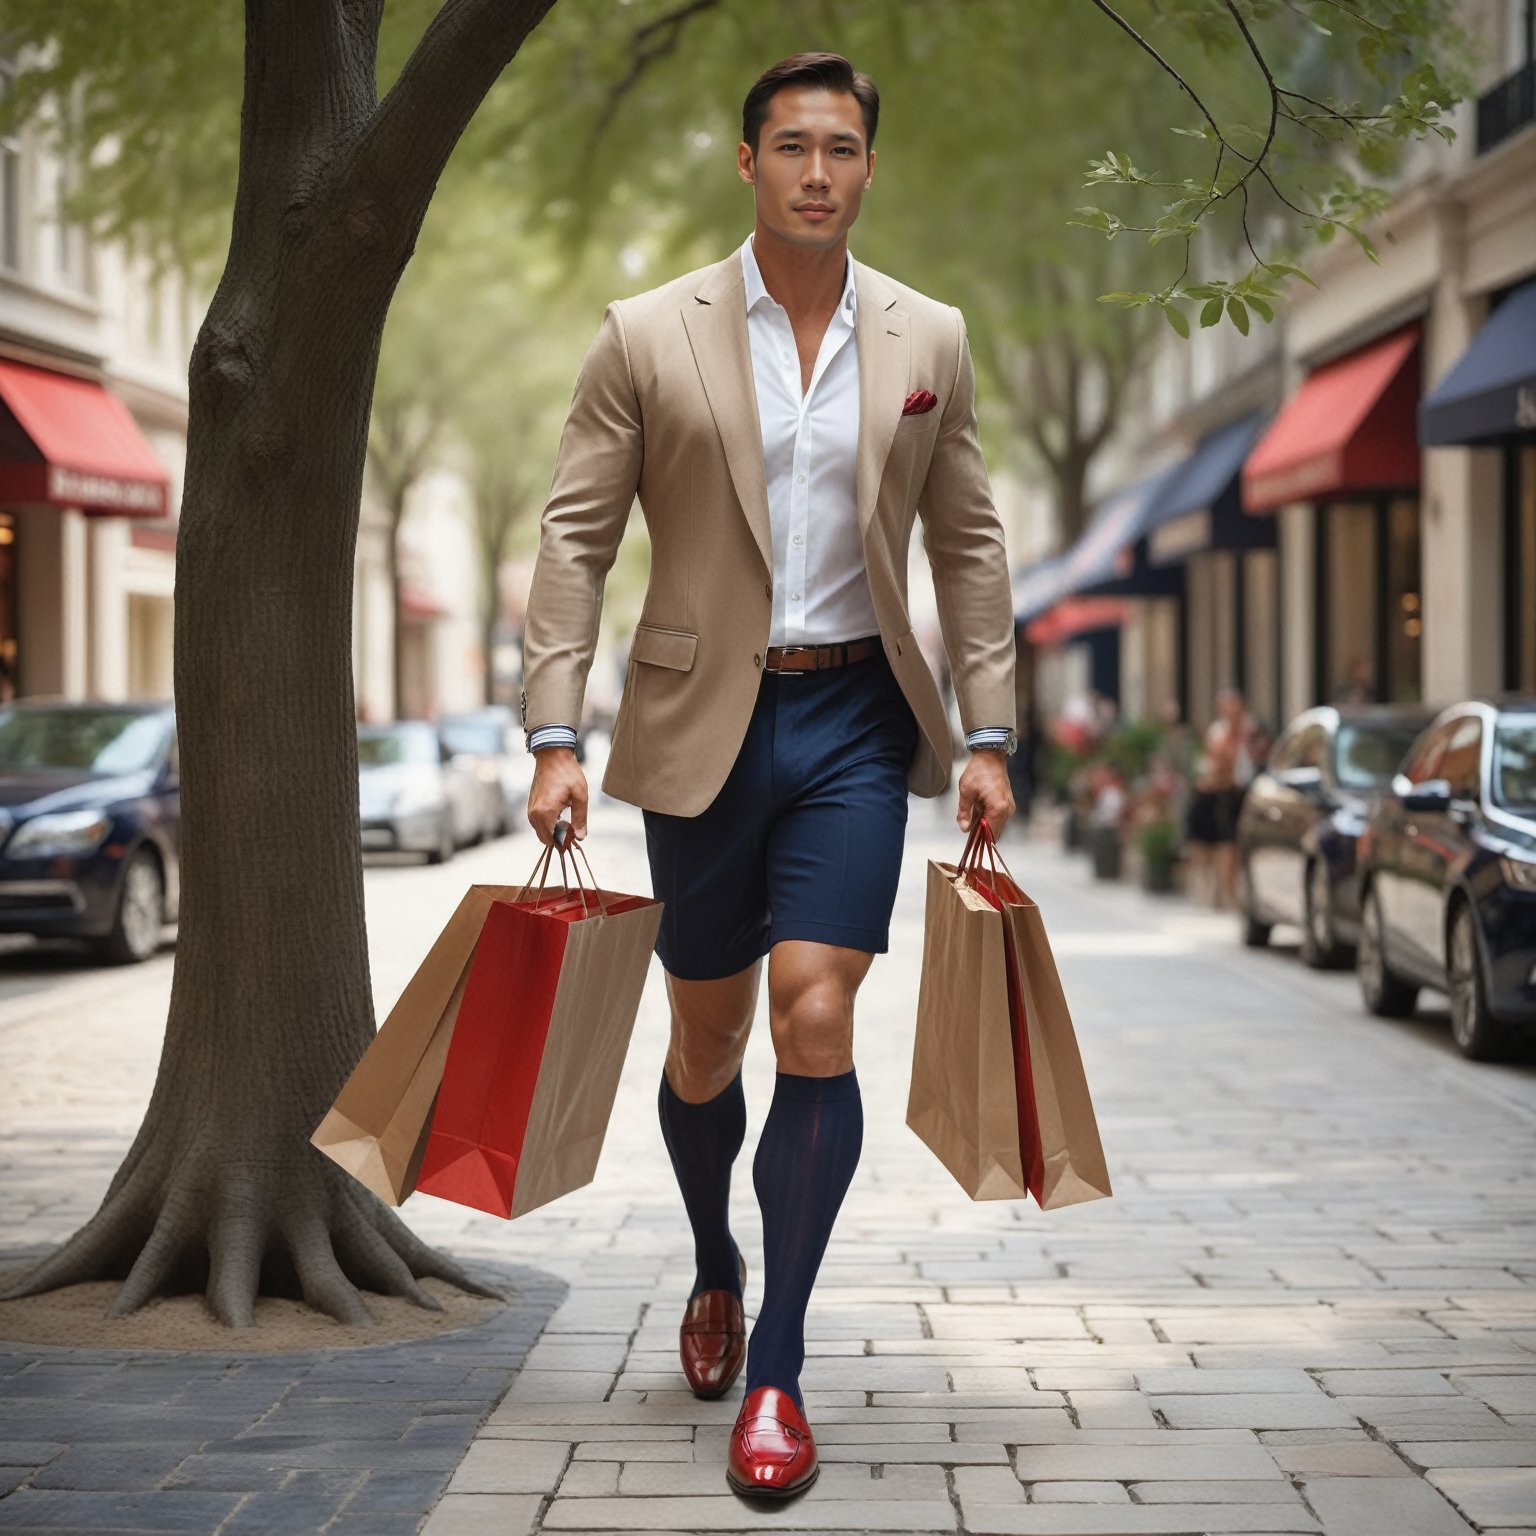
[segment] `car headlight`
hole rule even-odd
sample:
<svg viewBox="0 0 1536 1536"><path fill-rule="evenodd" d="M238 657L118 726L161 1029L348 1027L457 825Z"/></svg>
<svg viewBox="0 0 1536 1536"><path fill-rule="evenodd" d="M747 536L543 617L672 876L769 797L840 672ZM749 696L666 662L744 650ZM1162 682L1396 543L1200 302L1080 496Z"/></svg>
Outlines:
<svg viewBox="0 0 1536 1536"><path fill-rule="evenodd" d="M11 838L4 852L11 858L33 858L57 856L82 856L94 852L106 838L111 828L111 818L100 810L89 809L40 815L21 824Z"/></svg>
<svg viewBox="0 0 1536 1536"><path fill-rule="evenodd" d="M431 789L419 787L401 791L394 798L392 809L395 815L405 816L429 812L438 808L441 798Z"/></svg>
<svg viewBox="0 0 1536 1536"><path fill-rule="evenodd" d="M1499 860L1505 882L1512 888L1524 891L1536 891L1536 861L1515 858L1505 855Z"/></svg>

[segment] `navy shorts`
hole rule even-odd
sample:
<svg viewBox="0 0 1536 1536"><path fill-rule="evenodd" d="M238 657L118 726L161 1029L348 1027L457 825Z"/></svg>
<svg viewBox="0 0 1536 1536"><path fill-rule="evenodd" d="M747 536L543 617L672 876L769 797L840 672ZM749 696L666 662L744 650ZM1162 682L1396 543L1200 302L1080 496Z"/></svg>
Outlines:
<svg viewBox="0 0 1536 1536"><path fill-rule="evenodd" d="M722 789L707 809L693 818L644 811L654 895L665 904L655 952L668 972L682 980L709 980L730 976L750 966L782 939L809 940L876 953L887 951L908 811L907 771L917 743L918 726L883 652L866 660L803 675L764 672L745 740Z"/></svg>

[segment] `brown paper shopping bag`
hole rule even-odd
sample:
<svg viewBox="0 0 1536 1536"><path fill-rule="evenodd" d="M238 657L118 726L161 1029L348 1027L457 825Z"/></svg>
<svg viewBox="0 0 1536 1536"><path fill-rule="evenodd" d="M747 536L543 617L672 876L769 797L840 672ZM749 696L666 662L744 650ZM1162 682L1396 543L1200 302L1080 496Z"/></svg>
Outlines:
<svg viewBox="0 0 1536 1536"><path fill-rule="evenodd" d="M974 1198L1021 1198L1027 1190L1045 1210L1111 1195L1111 1187L1072 1021L1038 906L1019 889L997 853L989 825L980 818L958 866L930 862L927 927L909 1122ZM978 1072L939 1075L946 1050L962 1063L974 1058Z"/></svg>
<svg viewBox="0 0 1536 1536"><path fill-rule="evenodd" d="M973 1199L1022 1198L1027 1192L1021 1154L1001 914L947 864L928 862L924 946L907 1122Z"/></svg>
<svg viewBox="0 0 1536 1536"><path fill-rule="evenodd" d="M397 1206L413 1191L453 1028L485 917L496 900L516 898L523 886L471 886L340 1091L333 1106L311 1137L312 1143L387 1203Z"/></svg>

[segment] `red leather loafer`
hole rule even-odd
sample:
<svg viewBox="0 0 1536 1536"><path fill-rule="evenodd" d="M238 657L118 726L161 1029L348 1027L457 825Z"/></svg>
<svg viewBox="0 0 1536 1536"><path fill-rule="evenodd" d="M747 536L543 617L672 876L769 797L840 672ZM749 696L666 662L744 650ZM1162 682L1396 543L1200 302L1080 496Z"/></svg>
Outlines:
<svg viewBox="0 0 1536 1536"><path fill-rule="evenodd" d="M746 1335L742 1299L727 1289L704 1290L689 1299L680 1331L679 1347L683 1371L693 1393L700 1398L713 1399L724 1395L738 1376L746 1360ZM744 1291L746 1267L744 1259L739 1259L741 1279Z"/></svg>
<svg viewBox="0 0 1536 1536"><path fill-rule="evenodd" d="M813 1483L820 1472L815 1442L806 1420L792 1397L776 1387L765 1386L748 1393L735 1423L729 1445L727 1480L736 1493L755 1498L790 1498L802 1492Z"/></svg>

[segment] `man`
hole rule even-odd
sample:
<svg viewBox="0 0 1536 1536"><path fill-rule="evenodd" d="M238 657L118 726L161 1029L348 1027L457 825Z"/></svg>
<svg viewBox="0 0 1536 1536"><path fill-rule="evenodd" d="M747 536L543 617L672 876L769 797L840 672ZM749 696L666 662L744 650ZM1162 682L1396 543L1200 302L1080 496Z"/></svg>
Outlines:
<svg viewBox="0 0 1536 1536"><path fill-rule="evenodd" d="M658 1099L662 1129L695 1237L696 1277L679 1338L684 1375L701 1398L723 1395L745 1363L748 1390L729 1445L728 1480L744 1494L792 1496L814 1480L818 1461L799 1386L806 1303L862 1142L862 1111L852 1057L853 1000L875 954L886 951L910 791L933 797L947 788L952 752L948 720L907 616L905 581L912 526L921 516L970 757L959 783L959 825L983 813L1000 833L1013 807L1004 763L1014 743L1012 611L1004 543L977 440L971 363L960 314L850 259L846 240L875 169L876 85L836 54L801 54L768 69L746 96L737 173L755 190L754 234L724 261L609 307L578 379L544 518L526 623L524 722L537 763L527 814L542 841L568 809L576 837L585 836L589 789L570 748L598 632L602 587L637 492L653 543L649 586L632 647L603 788L643 808L654 891L666 904L657 949L666 973L673 1027ZM740 1071L765 953L777 1084L752 1167L764 1224L765 1297L747 1347L741 1302L746 1268L728 1227L729 1174L746 1130Z"/></svg>

